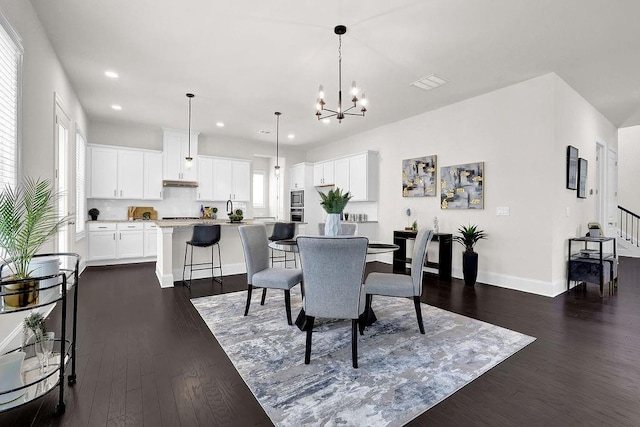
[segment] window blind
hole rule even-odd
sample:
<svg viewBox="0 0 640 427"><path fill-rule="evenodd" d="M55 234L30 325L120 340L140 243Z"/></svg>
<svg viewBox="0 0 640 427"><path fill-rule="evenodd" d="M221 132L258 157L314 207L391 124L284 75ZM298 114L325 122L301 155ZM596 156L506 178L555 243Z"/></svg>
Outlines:
<svg viewBox="0 0 640 427"><path fill-rule="evenodd" d="M86 154L86 141L80 133L76 133L76 157L75 161L76 165L76 217L76 239L83 238L85 230L86 208L86 191L85 178L86 168L85 164Z"/></svg>
<svg viewBox="0 0 640 427"><path fill-rule="evenodd" d="M16 186L18 176L18 124L20 77L22 57L22 46L19 38L4 16L0 13L0 189L7 185Z"/></svg>

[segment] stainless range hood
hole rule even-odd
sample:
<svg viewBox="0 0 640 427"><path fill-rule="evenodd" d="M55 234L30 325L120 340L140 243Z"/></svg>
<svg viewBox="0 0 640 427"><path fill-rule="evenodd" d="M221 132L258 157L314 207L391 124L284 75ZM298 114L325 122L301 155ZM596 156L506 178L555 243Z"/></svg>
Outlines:
<svg viewBox="0 0 640 427"><path fill-rule="evenodd" d="M193 188L198 187L198 183L194 181L189 181L169 180L163 180L163 187L186 187Z"/></svg>

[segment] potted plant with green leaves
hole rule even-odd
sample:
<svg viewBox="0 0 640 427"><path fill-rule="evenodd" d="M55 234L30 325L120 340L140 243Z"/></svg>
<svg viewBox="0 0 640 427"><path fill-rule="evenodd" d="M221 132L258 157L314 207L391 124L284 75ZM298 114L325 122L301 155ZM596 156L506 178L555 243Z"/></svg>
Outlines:
<svg viewBox="0 0 640 427"><path fill-rule="evenodd" d="M30 263L33 257L39 250L43 244L56 234L58 230L70 217L60 217L57 209L60 193L55 190L50 181L30 178L26 178L14 188L7 185L0 195L0 258L10 274L0 278L0 282L5 292L11 294L3 296L5 305L16 307L24 307L37 303L39 282L35 280L30 280Z"/></svg>
<svg viewBox="0 0 640 427"><path fill-rule="evenodd" d="M231 214L230 213L229 218L232 223L238 223L242 221L243 217L243 211L240 209L236 209L233 214Z"/></svg>
<svg viewBox="0 0 640 427"><path fill-rule="evenodd" d="M484 230L479 230L477 225L470 225L466 226L462 225L458 230L459 235L453 236L453 239L465 247L465 251L463 253L463 273L465 285L472 286L475 284L478 270L478 255L474 250L474 246L479 240L486 239L487 236Z"/></svg>
<svg viewBox="0 0 640 427"><path fill-rule="evenodd" d="M343 194L340 188L337 187L331 190L326 194L322 192L318 191L321 198L321 205L327 213L327 217L325 225L325 235L330 236L341 235L341 229L340 214L341 214L351 198L350 191Z"/></svg>

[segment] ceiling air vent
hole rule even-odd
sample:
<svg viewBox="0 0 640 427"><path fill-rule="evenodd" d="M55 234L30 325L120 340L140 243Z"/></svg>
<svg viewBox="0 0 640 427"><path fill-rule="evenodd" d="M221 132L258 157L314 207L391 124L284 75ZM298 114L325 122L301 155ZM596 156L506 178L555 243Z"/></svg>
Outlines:
<svg viewBox="0 0 640 427"><path fill-rule="evenodd" d="M448 81L434 74L428 76L415 81L410 84L420 89L426 90L428 91L440 86L448 82Z"/></svg>

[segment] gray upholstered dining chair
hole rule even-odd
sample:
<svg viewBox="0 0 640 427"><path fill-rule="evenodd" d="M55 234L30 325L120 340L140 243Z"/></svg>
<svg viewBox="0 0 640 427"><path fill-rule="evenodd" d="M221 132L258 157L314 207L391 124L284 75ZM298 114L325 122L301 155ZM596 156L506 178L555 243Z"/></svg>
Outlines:
<svg viewBox="0 0 640 427"><path fill-rule="evenodd" d="M311 347L314 318L352 319L352 363L354 368L358 368L357 359L357 344L358 324L361 334L365 324L359 320L365 309L365 298L362 284L363 280L368 241L367 237L343 237L299 236L297 241L304 280L305 293L303 304L305 315L306 344L305 351L305 364L310 364Z"/></svg>
<svg viewBox="0 0 640 427"><path fill-rule="evenodd" d="M421 229L416 236L412 257L411 272L411 276L400 274L374 272L369 274L365 282L365 287L367 307L367 314L371 307L373 295L379 295L397 297L413 298L419 329L421 334L425 334L422 316L420 298L422 290L423 266L425 261L427 250L427 246L433 235L433 231L426 229Z"/></svg>
<svg viewBox="0 0 640 427"><path fill-rule="evenodd" d="M285 300L285 305L288 325L292 325L290 302L290 290L297 284L302 282L302 272L300 269L274 268L269 267L270 260L266 227L263 223L256 225L247 225L238 227L243 247L247 272L248 292L244 316L247 316L251 302L252 290L255 287L263 288L263 292L261 301L261 305L264 305L267 288L280 289L284 290Z"/></svg>
<svg viewBox="0 0 640 427"><path fill-rule="evenodd" d="M341 231L340 235L345 236L357 236L358 227L357 223L343 222L341 224ZM324 236L325 234L325 222L320 222L322 223L318 223L318 231L319 235Z"/></svg>

